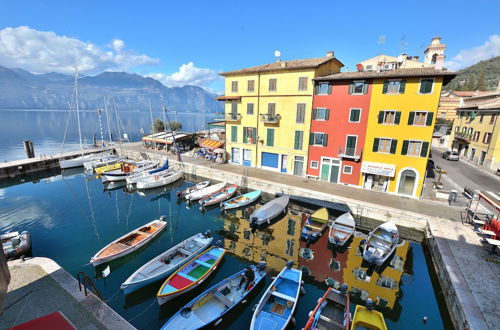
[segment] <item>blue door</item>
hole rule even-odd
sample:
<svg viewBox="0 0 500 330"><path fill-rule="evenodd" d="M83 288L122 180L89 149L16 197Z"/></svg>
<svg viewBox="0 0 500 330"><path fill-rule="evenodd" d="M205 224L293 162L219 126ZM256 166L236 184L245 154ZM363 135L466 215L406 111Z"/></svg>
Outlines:
<svg viewBox="0 0 500 330"><path fill-rule="evenodd" d="M272 153L262 152L262 159L261 157L262 166L274 168L278 168L279 160L279 155L277 154Z"/></svg>

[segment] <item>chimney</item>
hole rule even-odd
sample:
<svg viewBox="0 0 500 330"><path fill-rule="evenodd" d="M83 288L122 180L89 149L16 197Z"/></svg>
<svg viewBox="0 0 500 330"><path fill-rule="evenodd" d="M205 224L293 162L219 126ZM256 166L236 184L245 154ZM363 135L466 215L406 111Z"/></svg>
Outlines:
<svg viewBox="0 0 500 330"><path fill-rule="evenodd" d="M326 57L330 58L333 58L334 56L334 51L327 51L326 56Z"/></svg>
<svg viewBox="0 0 500 330"><path fill-rule="evenodd" d="M441 70L443 69L444 61L445 56L443 55L438 55L437 57L436 55L435 69L437 70Z"/></svg>

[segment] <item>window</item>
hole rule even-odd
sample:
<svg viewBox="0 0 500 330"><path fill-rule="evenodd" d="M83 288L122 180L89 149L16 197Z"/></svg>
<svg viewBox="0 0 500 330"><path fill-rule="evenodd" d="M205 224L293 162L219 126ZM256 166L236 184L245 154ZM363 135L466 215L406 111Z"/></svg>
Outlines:
<svg viewBox="0 0 500 330"><path fill-rule="evenodd" d="M327 134L323 133L311 133L310 139L310 143L311 145L320 146L327 146L328 136Z"/></svg>
<svg viewBox="0 0 500 330"><path fill-rule="evenodd" d="M299 77L299 81L298 90L301 91L307 91L307 86L308 78L306 77Z"/></svg>
<svg viewBox="0 0 500 330"><path fill-rule="evenodd" d="M243 142L246 143L255 144L256 142L256 128L248 127L243 127Z"/></svg>
<svg viewBox="0 0 500 330"><path fill-rule="evenodd" d="M463 127L462 130L463 133L466 133L467 131L467 127Z"/></svg>
<svg viewBox="0 0 500 330"><path fill-rule="evenodd" d="M403 94L405 91L406 80L392 80L390 81L384 81L383 90L383 94Z"/></svg>
<svg viewBox="0 0 500 330"><path fill-rule="evenodd" d="M367 94L368 90L368 84L365 83L365 81L353 81L355 82L351 82L349 86L349 94Z"/></svg>
<svg viewBox="0 0 500 330"><path fill-rule="evenodd" d="M415 112L414 117L413 125L425 125L426 121L427 113L425 112Z"/></svg>
<svg viewBox="0 0 500 330"><path fill-rule="evenodd" d="M231 92L236 93L234 92L238 92L238 81L232 81L231 84Z"/></svg>
<svg viewBox="0 0 500 330"><path fill-rule="evenodd" d="M487 144L490 143L492 135L492 133L485 133L483 137L483 143Z"/></svg>
<svg viewBox="0 0 500 330"><path fill-rule="evenodd" d="M473 128L471 127L469 127L467 133L471 135L472 135L473 131Z"/></svg>
<svg viewBox="0 0 500 330"><path fill-rule="evenodd" d="M237 109L238 105L237 102L231 102L231 113L233 116L233 117L237 115Z"/></svg>
<svg viewBox="0 0 500 330"><path fill-rule="evenodd" d="M429 144L428 142L409 140L404 140L403 143L402 151L402 155L418 156L423 157L427 157L428 152L429 148Z"/></svg>
<svg viewBox="0 0 500 330"><path fill-rule="evenodd" d="M478 142L480 137L480 132L478 131L476 131L474 132L473 141Z"/></svg>
<svg viewBox="0 0 500 330"><path fill-rule="evenodd" d="M381 111L379 112L378 121L379 124L394 125L396 125L400 123L401 113L400 111L390 110L384 110L386 111Z"/></svg>
<svg viewBox="0 0 500 330"><path fill-rule="evenodd" d="M299 176L303 176L304 168L304 157L302 156L295 156L294 159L294 167L293 174Z"/></svg>
<svg viewBox="0 0 500 330"><path fill-rule="evenodd" d="M427 79L421 79L420 82L419 94L431 94L433 90L433 87L434 79L430 78L425 78Z"/></svg>
<svg viewBox="0 0 500 330"><path fill-rule="evenodd" d="M276 114L276 104L274 103L268 103L268 114L271 116L275 116Z"/></svg>
<svg viewBox="0 0 500 330"><path fill-rule="evenodd" d="M249 115L253 115L254 113L254 104L252 103L248 103L247 106L247 114Z"/></svg>
<svg viewBox="0 0 500 330"><path fill-rule="evenodd" d="M407 155L418 156L420 155L421 151L422 143L419 141L410 141L408 147Z"/></svg>
<svg viewBox="0 0 500 330"><path fill-rule="evenodd" d="M319 163L318 161L311 161L310 166L312 169L318 169Z"/></svg>
<svg viewBox="0 0 500 330"><path fill-rule="evenodd" d="M346 165L344 165L343 168L343 173L346 174L352 174L352 166Z"/></svg>
<svg viewBox="0 0 500 330"><path fill-rule="evenodd" d="M460 128L461 127L457 126L455 128L455 132L459 132Z"/></svg>
<svg viewBox="0 0 500 330"><path fill-rule="evenodd" d="M305 120L305 112L306 104L304 103L299 103L297 104L296 115L296 123L303 124Z"/></svg>
<svg viewBox="0 0 500 330"><path fill-rule="evenodd" d="M267 138L266 145L269 146L274 146L274 129L272 128L268 128L267 131Z"/></svg>
<svg viewBox="0 0 500 330"><path fill-rule="evenodd" d="M373 151L375 152L386 153L395 154L397 145L397 141L396 139L384 138L375 138L374 140Z"/></svg>
<svg viewBox="0 0 500 330"><path fill-rule="evenodd" d="M460 120L463 116L463 112L459 111L458 112L458 117Z"/></svg>
<svg viewBox="0 0 500 330"><path fill-rule="evenodd" d="M353 135L348 135L346 141L345 151L345 155L354 156L356 151L357 141L357 136Z"/></svg>
<svg viewBox="0 0 500 330"><path fill-rule="evenodd" d="M415 112L410 112L408 121L408 125L421 126L431 126L432 124L433 118L433 114L432 112L420 111L413 111Z"/></svg>
<svg viewBox="0 0 500 330"><path fill-rule="evenodd" d="M271 78L273 79L269 79L269 91L276 91L277 89L277 79L275 78Z"/></svg>
<svg viewBox="0 0 500 330"><path fill-rule="evenodd" d="M231 126L231 142L237 142L237 126Z"/></svg>
<svg viewBox="0 0 500 330"><path fill-rule="evenodd" d="M492 114L490 118L490 124L492 124L496 121L495 120L496 115L494 114Z"/></svg>
<svg viewBox="0 0 500 330"><path fill-rule="evenodd" d="M294 149L297 150L302 150L303 146L303 131L295 131L294 145Z"/></svg>
<svg viewBox="0 0 500 330"><path fill-rule="evenodd" d="M480 121L478 122L483 123L484 115L485 114L481 114L480 117Z"/></svg>
<svg viewBox="0 0 500 330"><path fill-rule="evenodd" d="M248 80L247 91L248 92L254 92L255 88L255 80Z"/></svg>
<svg viewBox="0 0 500 330"><path fill-rule="evenodd" d="M315 93L319 95L324 95L331 94L331 85L328 83L324 82L316 84Z"/></svg>
<svg viewBox="0 0 500 330"><path fill-rule="evenodd" d="M329 118L329 109L323 108L317 108L313 109L313 119L316 120L328 120Z"/></svg>
<svg viewBox="0 0 500 330"><path fill-rule="evenodd" d="M366 70L372 70L373 65L372 67L372 65L367 65L366 68Z"/></svg>
<svg viewBox="0 0 500 330"><path fill-rule="evenodd" d="M353 108L350 109L349 122L360 122L360 117L361 109Z"/></svg>

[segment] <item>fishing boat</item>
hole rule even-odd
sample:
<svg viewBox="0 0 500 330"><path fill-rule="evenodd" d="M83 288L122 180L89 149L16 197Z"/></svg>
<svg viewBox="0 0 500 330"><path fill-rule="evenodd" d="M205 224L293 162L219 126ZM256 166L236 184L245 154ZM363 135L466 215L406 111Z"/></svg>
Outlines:
<svg viewBox="0 0 500 330"><path fill-rule="evenodd" d="M356 305L355 313L352 319L351 330L365 329L380 330L387 330L387 328L383 314L377 311L373 310L373 304L369 298L367 301L367 307L359 305Z"/></svg>
<svg viewBox="0 0 500 330"><path fill-rule="evenodd" d="M223 182L221 183L215 184L201 189L188 194L185 197L186 200L190 202L201 199L214 193L223 188L226 184L227 183Z"/></svg>
<svg viewBox="0 0 500 330"><path fill-rule="evenodd" d="M222 210L227 210L234 209L246 206L251 204L255 202L261 195L262 191L260 190L256 190L233 198L221 203L221 206L220 204Z"/></svg>
<svg viewBox="0 0 500 330"><path fill-rule="evenodd" d="M147 171L153 169L156 165L156 163L149 161L140 161L138 162L126 162L122 163L119 169L114 170L106 172L102 175L102 181L104 182L121 181L126 180L127 176L138 173L143 171Z"/></svg>
<svg viewBox="0 0 500 330"><path fill-rule="evenodd" d="M269 223L274 218L285 211L289 201L289 195L285 195L271 201L267 203L251 214L249 219L251 225L260 225L266 222Z"/></svg>
<svg viewBox="0 0 500 330"><path fill-rule="evenodd" d="M261 262L258 266L250 265L255 277L247 288L239 288L240 282L245 273L245 270L240 271L210 288L195 298L176 313L161 329L197 329L211 325L214 326L219 325L224 316L240 303L246 303L245 299L259 283L265 278L266 274L264 271L266 264Z"/></svg>
<svg viewBox="0 0 500 330"><path fill-rule="evenodd" d="M138 269L119 287L127 294L147 285L167 277L175 271L207 248L211 243L213 239L209 230L204 234L200 233L188 238L149 261Z"/></svg>
<svg viewBox="0 0 500 330"><path fill-rule="evenodd" d="M285 329L290 322L296 307L301 289L302 279L302 271L292 268L293 262L290 261L273 281L264 294L257 305L251 321L250 329L263 329L268 330L281 329Z"/></svg>
<svg viewBox="0 0 500 330"><path fill-rule="evenodd" d="M216 204L220 204L221 203L232 197L236 192L238 187L237 185L232 185L225 187L216 192L215 192L207 197L203 198L199 200L199 204L203 207Z"/></svg>
<svg viewBox="0 0 500 330"><path fill-rule="evenodd" d="M126 181L128 185L133 185L147 177L151 175L154 175L161 176L169 172L169 167L168 158L163 165L161 167L153 169L149 171L143 171L138 173L132 174L126 177Z"/></svg>
<svg viewBox="0 0 500 330"><path fill-rule="evenodd" d="M181 267L166 280L157 293L157 300L160 306L161 305L174 298L195 288L199 285L215 270L225 254L225 250L219 247L220 241L217 245L206 250L198 255L190 262Z"/></svg>
<svg viewBox="0 0 500 330"><path fill-rule="evenodd" d="M28 231L24 231L20 233L16 231L0 235L0 240L3 248L3 252L7 260L19 257L26 255L30 251L31 247L31 236Z"/></svg>
<svg viewBox="0 0 500 330"><path fill-rule="evenodd" d="M324 329L341 330L350 330L350 319L351 317L350 313L349 296L347 292L347 285L344 283L339 291L329 287L326 293L319 300L314 310L309 313L309 318L303 330L320 330Z"/></svg>
<svg viewBox="0 0 500 330"><path fill-rule="evenodd" d="M95 169L108 165L115 164L120 162L120 160L117 156L111 155L107 155L91 161L85 162L83 166L85 171L90 173L94 173Z"/></svg>
<svg viewBox="0 0 500 330"><path fill-rule="evenodd" d="M137 189L143 189L141 190L155 188L167 185L172 183L182 178L184 172L181 170L172 171L168 170L165 170L160 173L151 174L143 178L139 181L136 184Z"/></svg>
<svg viewBox="0 0 500 330"><path fill-rule="evenodd" d="M317 239L321 236L323 232L326 228L328 223L328 216L329 216L327 208L322 208L310 215L307 215L302 230L301 234L301 238L307 241L313 241Z"/></svg>
<svg viewBox="0 0 500 330"><path fill-rule="evenodd" d="M335 219L330 228L328 238L330 243L339 246L343 246L350 238L353 234L355 230L355 221L350 213L345 213Z"/></svg>
<svg viewBox="0 0 500 330"><path fill-rule="evenodd" d="M176 193L178 198L183 198L187 195L194 192L198 191L210 185L210 181L209 180L205 180L207 181L204 181L197 183L196 184Z"/></svg>
<svg viewBox="0 0 500 330"><path fill-rule="evenodd" d="M91 258L90 262L95 266L99 265L124 256L130 254L146 244L159 235L166 226L166 219L163 215L160 219L154 220L145 225L138 228L126 234L109 244L98 252Z"/></svg>
<svg viewBox="0 0 500 330"><path fill-rule="evenodd" d="M370 263L379 266L383 264L395 250L399 240L399 234L396 225L391 221L382 224L373 230L369 235L365 244L363 252L363 258Z"/></svg>

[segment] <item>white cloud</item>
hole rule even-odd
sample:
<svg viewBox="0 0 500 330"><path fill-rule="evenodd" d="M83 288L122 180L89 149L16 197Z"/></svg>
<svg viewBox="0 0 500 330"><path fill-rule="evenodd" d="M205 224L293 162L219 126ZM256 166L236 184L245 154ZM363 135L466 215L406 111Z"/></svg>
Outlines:
<svg viewBox="0 0 500 330"><path fill-rule="evenodd" d="M78 66L80 73L93 74L111 70L127 70L135 66L155 64L160 61L145 55L137 54L129 50L125 50L125 41L115 38L108 46L101 46L74 38L59 35L50 31L40 31L24 26L12 28L8 27L0 30L0 65L8 67L18 67L36 73L56 72L68 74L74 72L74 66Z"/></svg>
<svg viewBox="0 0 500 330"><path fill-rule="evenodd" d="M158 80L168 87L179 87L187 85L192 85L201 87L206 88L211 83L222 78L218 75L216 71L208 68L197 68L193 62L189 62L189 63L181 65L178 71L172 74L168 75L161 73L152 73L146 76L153 78Z"/></svg>
<svg viewBox="0 0 500 330"><path fill-rule="evenodd" d="M477 63L477 62L491 58L500 55L500 35L495 34L490 36L488 40L482 45L477 47L462 50L449 61L446 62L446 68L453 70L458 70Z"/></svg>

